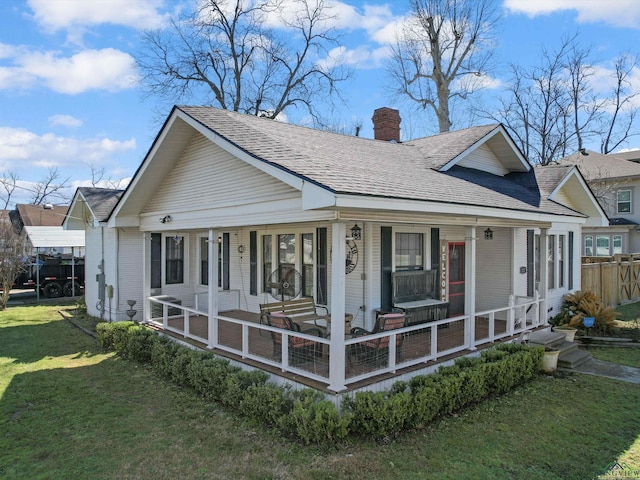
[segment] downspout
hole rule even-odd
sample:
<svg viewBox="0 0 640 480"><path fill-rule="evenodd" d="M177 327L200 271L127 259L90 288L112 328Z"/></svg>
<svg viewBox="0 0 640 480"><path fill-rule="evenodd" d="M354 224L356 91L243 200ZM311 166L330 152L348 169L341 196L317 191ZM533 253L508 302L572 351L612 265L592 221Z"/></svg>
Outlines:
<svg viewBox="0 0 640 480"><path fill-rule="evenodd" d="M116 228L116 244L115 275L115 285L116 295L115 299L116 311L116 322L118 319L118 314L120 297L119 292L119 253L120 247L119 236L120 228Z"/></svg>
<svg viewBox="0 0 640 480"><path fill-rule="evenodd" d="M104 252L104 226L101 226L101 260L100 267L101 273L104 277L105 281L103 283L103 288L106 288L106 275L105 271ZM100 313L102 321L104 321L105 307L105 302L106 298L105 297L104 292L102 292L103 299L101 303ZM99 295L100 298L100 292Z"/></svg>

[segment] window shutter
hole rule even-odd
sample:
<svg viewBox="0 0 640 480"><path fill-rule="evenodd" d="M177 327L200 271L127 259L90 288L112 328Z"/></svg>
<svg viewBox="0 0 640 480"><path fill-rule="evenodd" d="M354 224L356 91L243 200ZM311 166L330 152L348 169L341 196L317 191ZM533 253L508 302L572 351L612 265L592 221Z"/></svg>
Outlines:
<svg viewBox="0 0 640 480"><path fill-rule="evenodd" d="M534 230L527 230L527 297L534 297L535 274L534 269L535 262L534 261Z"/></svg>
<svg viewBox="0 0 640 480"><path fill-rule="evenodd" d="M250 295L257 295L257 231L250 231L250 243L249 247L250 265Z"/></svg>
<svg viewBox="0 0 640 480"><path fill-rule="evenodd" d="M391 283L392 261L392 228L383 226L381 229L381 308L384 310L390 310L392 306L392 287Z"/></svg>
<svg viewBox="0 0 640 480"><path fill-rule="evenodd" d="M328 300L327 297L327 228L317 228L316 233L316 257L317 261L316 270L317 280L316 303L320 305L327 305Z"/></svg>
<svg viewBox="0 0 640 480"><path fill-rule="evenodd" d="M574 286L573 287L574 279L573 275L574 255L574 232L569 232L568 259L568 286L569 290L573 290Z"/></svg>
<svg viewBox="0 0 640 480"><path fill-rule="evenodd" d="M150 288L161 288L162 266L162 235L159 233L151 233L151 277Z"/></svg>
<svg viewBox="0 0 640 480"><path fill-rule="evenodd" d="M230 272L229 274L230 261L229 257L230 257L230 233L223 233L222 239L223 243L223 266L222 271L223 269L222 290L229 290L230 280Z"/></svg>

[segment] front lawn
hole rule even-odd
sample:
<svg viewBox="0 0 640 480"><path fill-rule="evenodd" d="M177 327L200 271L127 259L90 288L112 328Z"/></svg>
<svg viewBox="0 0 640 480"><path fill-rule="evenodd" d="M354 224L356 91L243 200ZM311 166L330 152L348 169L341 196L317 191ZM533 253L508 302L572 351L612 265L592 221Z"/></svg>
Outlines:
<svg viewBox="0 0 640 480"><path fill-rule="evenodd" d="M614 461L640 469L640 419L636 412L640 399L639 386L586 375L542 376L523 387L434 422L426 428L379 444L361 441L330 449L302 446L245 421L160 378L142 366L102 352L94 339L62 320L55 307L15 307L0 314L0 477L10 479L58 479L79 478L102 479L230 479L351 479L432 479L460 478L577 479L592 478Z"/></svg>

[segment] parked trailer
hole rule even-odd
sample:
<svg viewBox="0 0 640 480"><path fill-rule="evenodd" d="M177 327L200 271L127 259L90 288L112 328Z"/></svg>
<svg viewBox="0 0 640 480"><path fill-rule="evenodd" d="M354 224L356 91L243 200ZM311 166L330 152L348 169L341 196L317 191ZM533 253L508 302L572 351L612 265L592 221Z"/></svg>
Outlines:
<svg viewBox="0 0 640 480"><path fill-rule="evenodd" d="M85 280L84 264L84 260L79 260L74 266L70 263L63 263L58 260L56 261L48 261L43 264L30 264L25 272L22 273L15 282L16 288L27 288L38 289L38 279L40 282L40 293L47 298L57 298L63 296L73 296L81 295Z"/></svg>

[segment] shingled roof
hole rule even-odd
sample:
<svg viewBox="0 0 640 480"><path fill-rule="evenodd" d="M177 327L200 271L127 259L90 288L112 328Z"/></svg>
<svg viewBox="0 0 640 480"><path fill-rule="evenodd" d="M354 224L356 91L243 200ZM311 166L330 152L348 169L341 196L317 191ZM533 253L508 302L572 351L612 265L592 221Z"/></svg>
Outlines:
<svg viewBox="0 0 640 480"><path fill-rule="evenodd" d="M125 190L115 189L111 189L91 187L79 187L78 191L82 196L91 210L96 219L100 222L107 221L110 214Z"/></svg>
<svg viewBox="0 0 640 480"><path fill-rule="evenodd" d="M338 134L214 108L181 106L177 108L207 129L254 157L336 193L438 202L463 205L488 206L512 210L575 216L576 212L540 196L534 171L514 173L502 177L478 170L454 166L446 171L439 170L467 150L497 130L508 136L499 124L471 128L401 143L386 142Z"/></svg>
<svg viewBox="0 0 640 480"><path fill-rule="evenodd" d="M15 211L11 212L10 215L15 224L17 221L20 225L20 229L24 226L61 226L63 222L69 206L55 206L47 205L46 208L42 205L18 204Z"/></svg>
<svg viewBox="0 0 640 480"><path fill-rule="evenodd" d="M618 154L602 154L594 151L586 150L585 154L577 152L559 161L560 165L574 165L578 167L588 181L604 180L622 177L640 177L640 163L636 163L633 159L640 157L640 151L626 152Z"/></svg>

